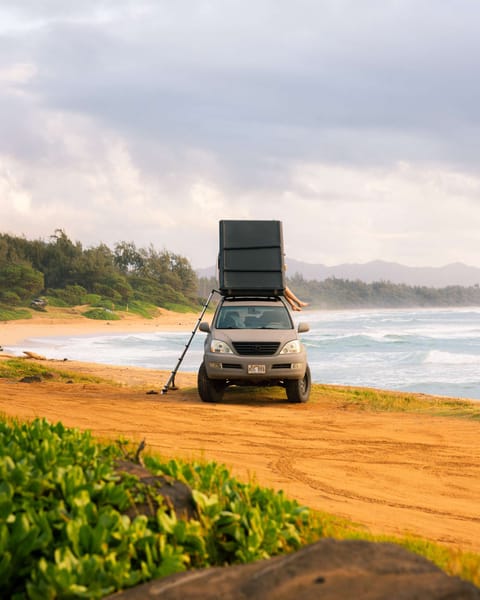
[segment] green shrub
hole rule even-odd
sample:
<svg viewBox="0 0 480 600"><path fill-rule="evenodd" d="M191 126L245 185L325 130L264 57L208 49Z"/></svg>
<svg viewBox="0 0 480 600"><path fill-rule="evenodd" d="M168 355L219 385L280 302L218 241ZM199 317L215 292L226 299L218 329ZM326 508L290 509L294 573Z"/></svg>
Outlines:
<svg viewBox="0 0 480 600"><path fill-rule="evenodd" d="M87 292L85 288L79 285L68 285L63 289L51 289L47 290L47 295L52 296L58 298L63 301L69 306L75 306L80 305L84 303L84 299L87 294Z"/></svg>
<svg viewBox="0 0 480 600"><path fill-rule="evenodd" d="M120 310L131 313L136 314L145 318L154 318L158 313L158 307L152 304L147 302L143 302L139 300L134 300L126 304L119 305L116 307Z"/></svg>
<svg viewBox="0 0 480 600"><path fill-rule="evenodd" d="M83 311L83 315L88 318L98 320L119 320L121 317L114 312L108 309L102 308L93 308L84 312Z"/></svg>
<svg viewBox="0 0 480 600"><path fill-rule="evenodd" d="M89 293L91 294L86 294L83 298L83 302L84 304L88 304L94 306L99 302L102 300L102 296L98 294L97 294Z"/></svg>
<svg viewBox="0 0 480 600"><path fill-rule="evenodd" d="M18 357L0 361L0 378L12 380L19 380L24 377L29 376L38 376L43 379L63 381L99 383L106 381L100 378L89 375L84 375L66 370L61 370L33 362L23 357Z"/></svg>
<svg viewBox="0 0 480 600"><path fill-rule="evenodd" d="M101 298L93 304L91 305L95 308L103 308L111 311L115 309L115 305L113 301L107 298Z"/></svg>
<svg viewBox="0 0 480 600"><path fill-rule="evenodd" d="M14 293L22 302L27 302L29 298L40 293L44 286L44 277L42 273L34 269L26 261L12 262L6 262L0 261L0 280L2 283L2 289L0 289L0 302L11 303L6 300L6 295L10 292Z"/></svg>
<svg viewBox="0 0 480 600"><path fill-rule="evenodd" d="M205 543L210 565L246 563L289 552L297 549L314 537L319 537L319 530L315 531L309 510L295 501L287 499L283 492L262 488L258 485L242 483L233 478L225 466L214 463L186 463L182 461L173 460L163 463L157 459L148 456L145 463L151 471L164 474L185 482L193 489L196 502L201 511L205 538Z"/></svg>
<svg viewBox="0 0 480 600"><path fill-rule="evenodd" d="M94 283L93 289L95 293L102 296L103 298L107 298L116 303L122 302L122 297L120 293L107 285L102 284L98 283Z"/></svg>
<svg viewBox="0 0 480 600"><path fill-rule="evenodd" d="M114 459L124 457L119 446L96 444L89 434L38 419L29 424L0 422L0 587L4 597L40 599L49 598L97 598L150 579L193 568L249 561L297 548L303 537L302 530L308 522L308 511L293 501L286 500L282 494L239 483L231 477L225 468L217 465L191 465L171 460L166 466L154 458L148 465L158 473L170 474L191 482L201 515L201 520L180 521L160 497L152 498L161 504L153 517L139 515L131 519L125 515L128 508L143 501L151 492L133 476L121 476L114 471Z"/></svg>
<svg viewBox="0 0 480 600"><path fill-rule="evenodd" d="M20 308L18 309L0 305L0 321L5 321L23 319L32 319L32 314L29 310Z"/></svg>
<svg viewBox="0 0 480 600"><path fill-rule="evenodd" d="M48 305L52 307L63 308L67 307L69 306L67 302L66 302L62 299L58 297L53 295L48 294L43 297L47 300Z"/></svg>
<svg viewBox="0 0 480 600"><path fill-rule="evenodd" d="M0 587L3 597L42 599L47 598L99 598L123 587L129 587L145 580L183 570L187 567L190 545L194 550L199 523L178 523L161 507L151 521L142 515L131 520L123 513L142 493L134 477L119 478L114 472L113 459L119 453L111 446L101 447L93 443L89 434L67 429L60 424L52 426L38 419L30 425L0 425L2 444L0 448ZM173 542L183 536L182 544Z"/></svg>
<svg viewBox="0 0 480 600"><path fill-rule="evenodd" d="M1 292L1 302L9 306L18 306L21 304L21 300L17 293L8 290L6 291Z"/></svg>

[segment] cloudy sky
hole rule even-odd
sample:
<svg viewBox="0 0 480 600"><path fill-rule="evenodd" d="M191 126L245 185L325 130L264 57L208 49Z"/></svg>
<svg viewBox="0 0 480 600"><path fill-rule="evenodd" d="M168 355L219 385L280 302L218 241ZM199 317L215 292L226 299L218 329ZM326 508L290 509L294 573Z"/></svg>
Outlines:
<svg viewBox="0 0 480 600"><path fill-rule="evenodd" d="M194 267L210 266L217 260L219 219L271 219L282 220L286 252L291 258L326 265L382 259L414 266L438 266L457 261L480 267L480 2L474 0L193 0L0 0L0 232L46 239L59 227L86 247L132 240L139 247L151 245L186 256Z"/></svg>

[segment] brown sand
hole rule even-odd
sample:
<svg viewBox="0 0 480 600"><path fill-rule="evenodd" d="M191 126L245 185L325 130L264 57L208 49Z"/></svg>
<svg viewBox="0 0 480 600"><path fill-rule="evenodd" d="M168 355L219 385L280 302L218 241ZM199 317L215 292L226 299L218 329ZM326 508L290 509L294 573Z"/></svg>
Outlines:
<svg viewBox="0 0 480 600"><path fill-rule="evenodd" d="M85 318L80 314L81 308L58 310L50 309L46 312L34 312L32 319L5 321L0 321L0 346L5 347L18 344L23 341L33 337L66 336L72 336L92 334L131 333L149 332L161 330L165 331L178 330L192 330L199 315L190 313L181 314L163 309L159 311L159 316L152 319L145 319L124 312L121 320L104 321Z"/></svg>
<svg viewBox="0 0 480 600"><path fill-rule="evenodd" d="M146 395L149 390L161 391L170 373L129 367L117 367L71 362L41 361L42 365L94 374L117 384L61 383L49 381L30 384L0 380L0 413L23 418L45 417L52 422L61 420L65 425L89 429L102 438L125 437L135 442L146 439L148 449L166 457L203 458L226 464L234 474L245 480L253 476L261 485L280 489L307 506L353 519L375 533L400 534L410 533L467 550L480 551L480 425L474 421L409 414L369 412L341 404L327 393L304 405L293 405L274 397L267 389L252 393L227 391L223 404L206 405L198 399L195 374L179 374L175 380L179 388L164 395ZM84 324L47 322L12 322L0 325L0 343L5 346L30 336L80 334L95 331L151 331L157 327L190 329L196 317L170 314L153 321L134 320L122 322Z"/></svg>

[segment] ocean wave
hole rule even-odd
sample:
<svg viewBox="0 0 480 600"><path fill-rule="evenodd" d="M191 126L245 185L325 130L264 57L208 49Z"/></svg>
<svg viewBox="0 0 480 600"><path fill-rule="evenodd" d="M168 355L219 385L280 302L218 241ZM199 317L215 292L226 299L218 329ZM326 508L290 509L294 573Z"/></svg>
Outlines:
<svg viewBox="0 0 480 600"><path fill-rule="evenodd" d="M409 342L413 336L406 334L398 334L386 332L354 333L320 334L313 332L302 339L306 346L329 346L333 344L342 344L347 347L381 344L401 344Z"/></svg>
<svg viewBox="0 0 480 600"><path fill-rule="evenodd" d="M426 364L460 365L480 365L480 355L476 355L460 353L454 353L437 350L430 350L427 354L423 362Z"/></svg>

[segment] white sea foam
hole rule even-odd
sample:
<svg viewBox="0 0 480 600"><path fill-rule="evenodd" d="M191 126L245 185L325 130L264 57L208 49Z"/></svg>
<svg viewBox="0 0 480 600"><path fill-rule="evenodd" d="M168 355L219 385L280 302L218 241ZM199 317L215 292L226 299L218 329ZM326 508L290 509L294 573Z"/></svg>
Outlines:
<svg viewBox="0 0 480 600"><path fill-rule="evenodd" d="M425 363L444 365L480 365L480 355L465 354L446 352L438 350L430 350L424 360Z"/></svg>

